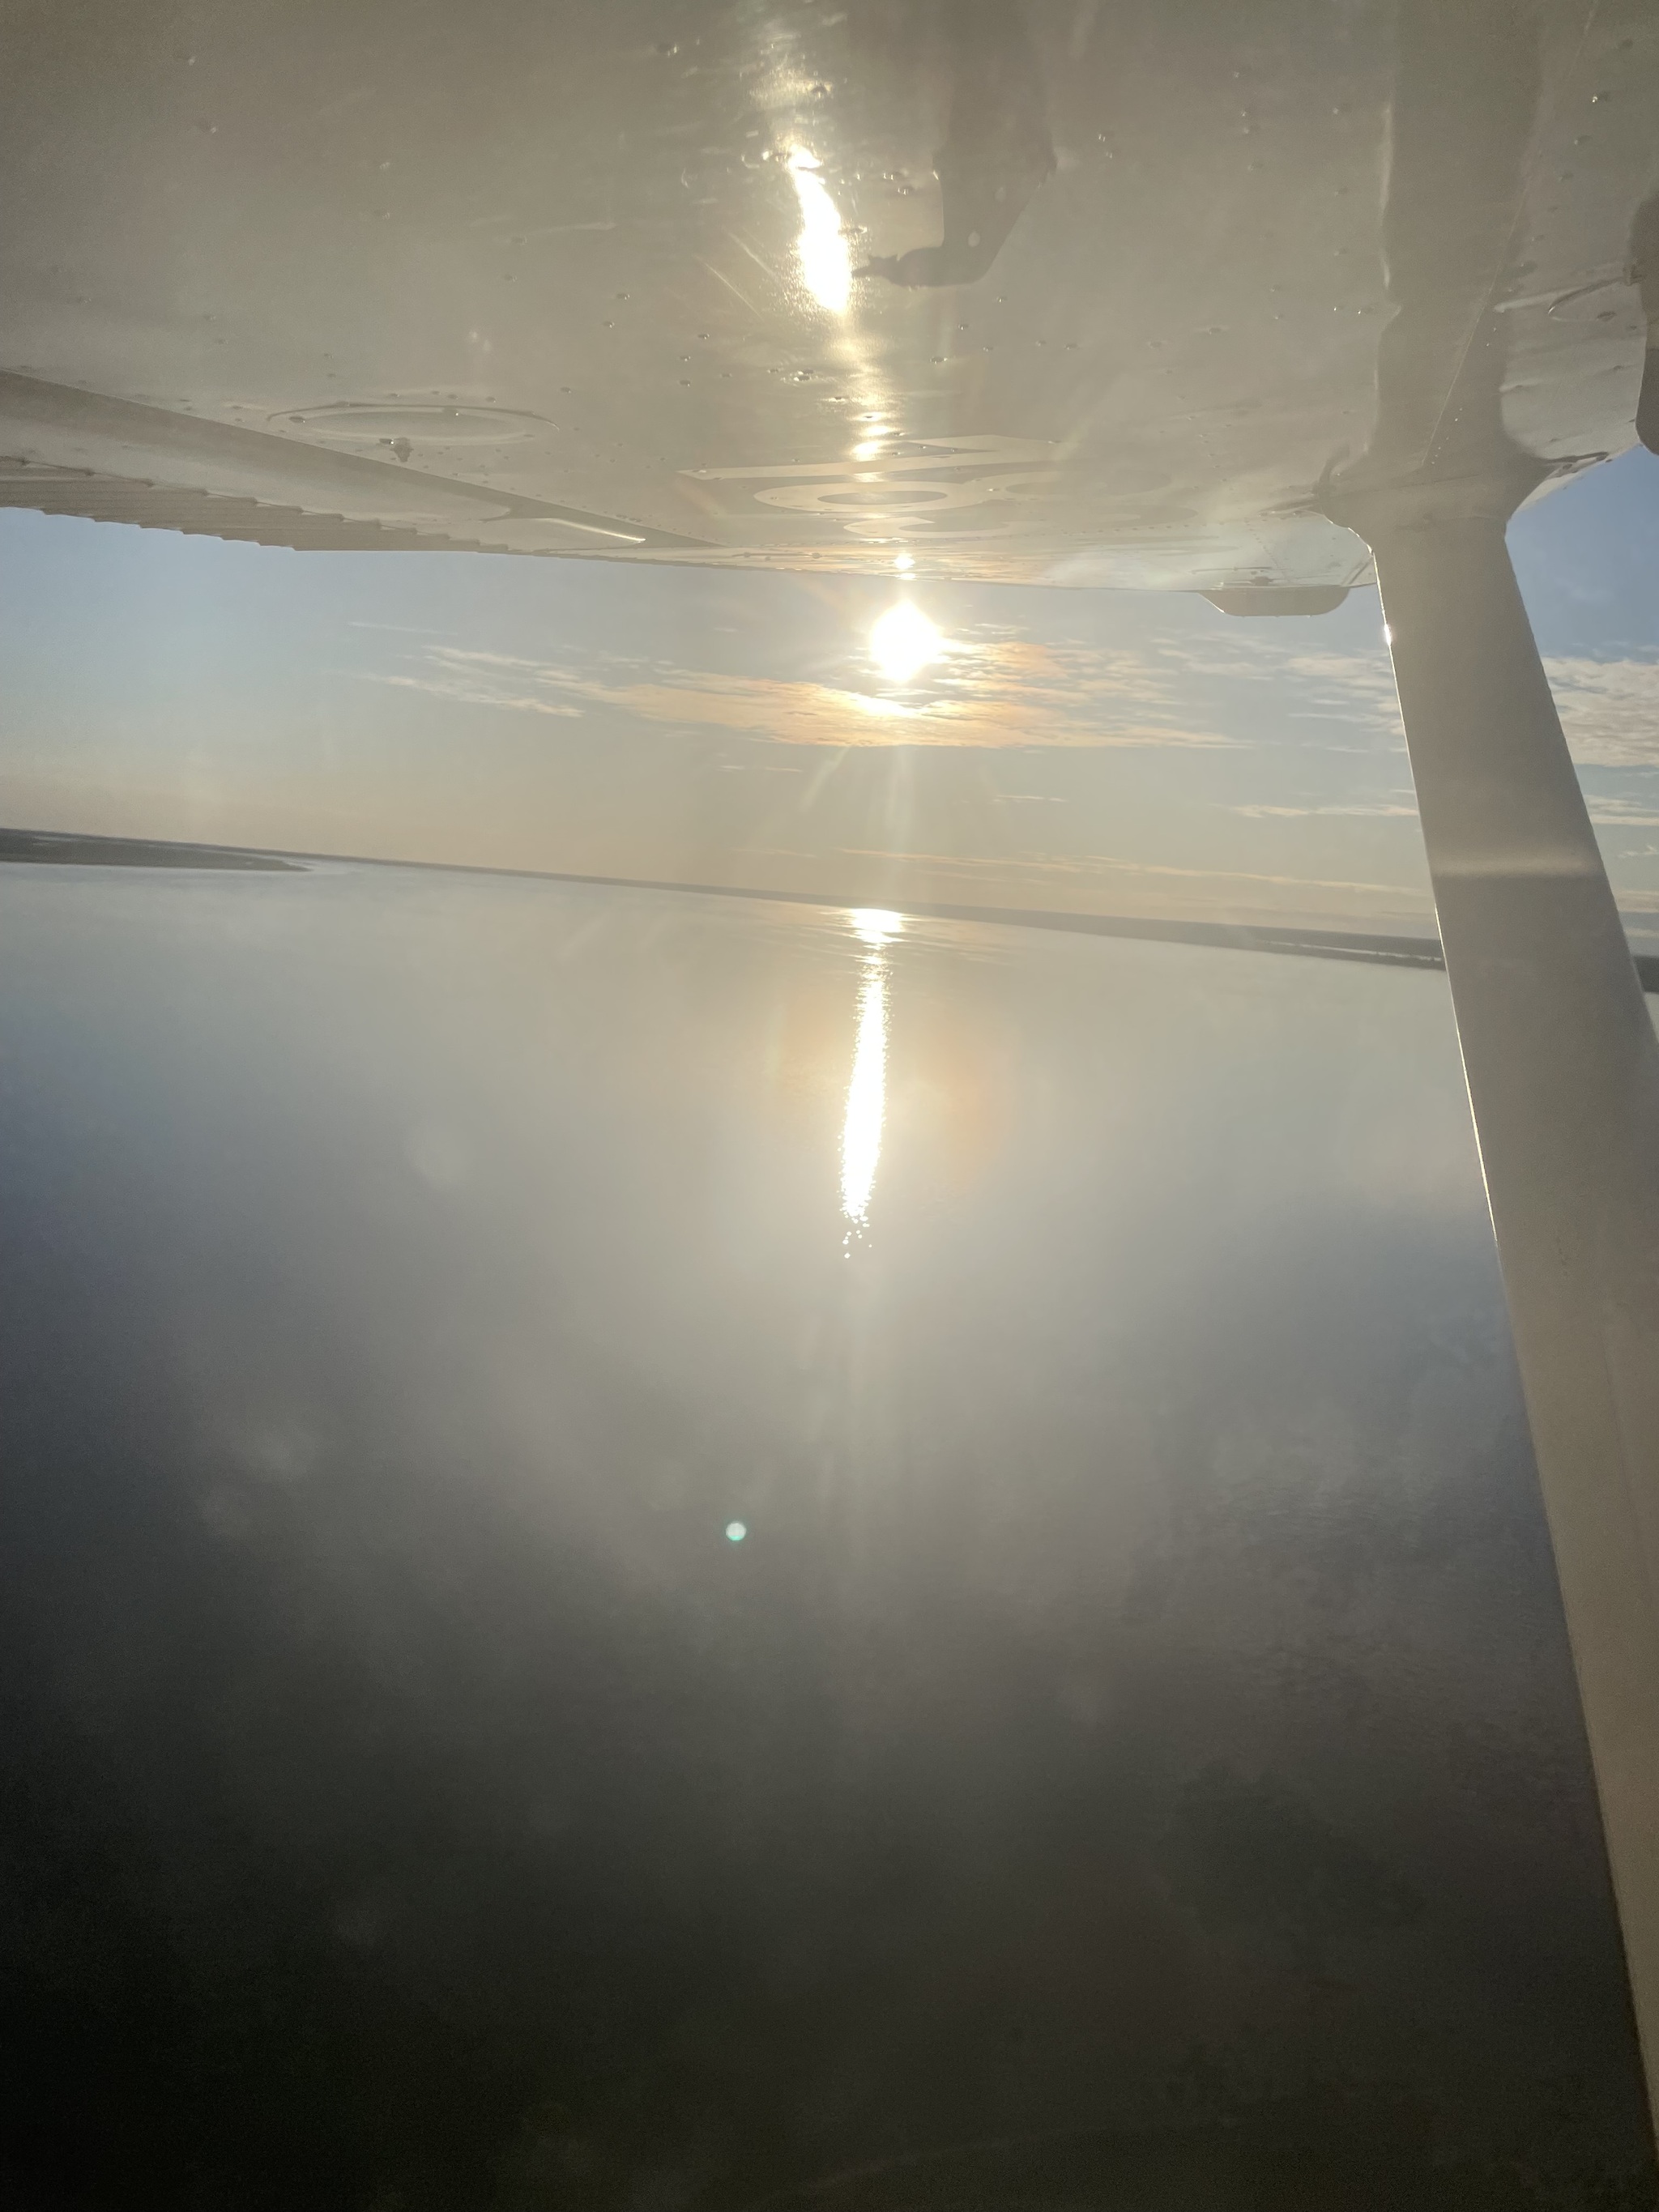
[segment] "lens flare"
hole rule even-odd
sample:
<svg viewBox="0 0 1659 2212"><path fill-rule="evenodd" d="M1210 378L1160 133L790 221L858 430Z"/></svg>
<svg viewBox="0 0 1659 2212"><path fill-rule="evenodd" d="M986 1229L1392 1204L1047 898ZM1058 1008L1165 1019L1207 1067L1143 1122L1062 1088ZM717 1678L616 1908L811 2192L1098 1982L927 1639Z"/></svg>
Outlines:
<svg viewBox="0 0 1659 2212"><path fill-rule="evenodd" d="M943 641L938 628L911 603L904 599L887 610L873 626L870 641L872 656L882 675L895 683L907 683L939 657Z"/></svg>

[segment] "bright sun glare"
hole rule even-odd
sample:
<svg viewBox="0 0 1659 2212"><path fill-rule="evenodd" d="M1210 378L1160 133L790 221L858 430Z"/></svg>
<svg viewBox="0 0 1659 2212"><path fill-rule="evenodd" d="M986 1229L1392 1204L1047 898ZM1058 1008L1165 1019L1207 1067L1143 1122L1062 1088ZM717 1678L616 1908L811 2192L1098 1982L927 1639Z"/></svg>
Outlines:
<svg viewBox="0 0 1659 2212"><path fill-rule="evenodd" d="M789 167L802 218L798 252L804 280L813 298L826 310L837 314L846 313L851 296L851 262L836 203L817 173L817 164L811 155L799 149L789 155Z"/></svg>
<svg viewBox="0 0 1659 2212"><path fill-rule="evenodd" d="M939 657L943 641L936 626L910 602L902 600L888 609L877 621L871 634L871 650L881 674L893 682L907 683Z"/></svg>

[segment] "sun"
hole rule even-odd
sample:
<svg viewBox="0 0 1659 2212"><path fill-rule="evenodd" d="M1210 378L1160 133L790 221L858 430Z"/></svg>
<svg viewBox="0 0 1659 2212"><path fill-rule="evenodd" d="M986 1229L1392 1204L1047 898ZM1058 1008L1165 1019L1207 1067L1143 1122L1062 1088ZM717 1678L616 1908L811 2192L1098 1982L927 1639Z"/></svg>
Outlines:
<svg viewBox="0 0 1659 2212"><path fill-rule="evenodd" d="M903 599L888 609L874 624L870 639L872 654L882 675L895 683L908 683L939 657L944 642L937 626L909 601Z"/></svg>

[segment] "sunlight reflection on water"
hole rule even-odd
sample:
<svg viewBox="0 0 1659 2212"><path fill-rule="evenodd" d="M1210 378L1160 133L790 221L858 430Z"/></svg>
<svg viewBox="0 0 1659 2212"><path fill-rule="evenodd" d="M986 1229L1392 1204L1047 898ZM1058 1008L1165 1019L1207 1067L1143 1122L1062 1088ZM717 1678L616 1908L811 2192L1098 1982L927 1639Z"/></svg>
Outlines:
<svg viewBox="0 0 1659 2212"><path fill-rule="evenodd" d="M848 1093L842 1146L842 1204L850 1233L864 1230L879 1158L885 1112L889 970L884 947L902 928L902 916L879 910L858 910L852 916L854 933L867 948L860 989L856 1042Z"/></svg>

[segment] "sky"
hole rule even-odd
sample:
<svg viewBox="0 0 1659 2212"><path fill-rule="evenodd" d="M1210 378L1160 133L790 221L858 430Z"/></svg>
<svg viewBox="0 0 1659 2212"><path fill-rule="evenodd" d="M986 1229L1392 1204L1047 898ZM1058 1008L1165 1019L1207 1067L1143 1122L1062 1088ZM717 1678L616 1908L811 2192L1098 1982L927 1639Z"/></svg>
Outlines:
<svg viewBox="0 0 1659 2212"><path fill-rule="evenodd" d="M1236 620L1190 595L921 585L908 593L945 634L943 658L908 690L884 683L869 656L871 627L904 588L896 583L487 556L306 555L9 511L0 514L0 819L7 824L823 892L832 899L915 899L1158 915L1428 925L1429 890L1375 592L1318 619ZM1510 529L1516 562L1619 894L1633 930L1659 929L1659 463L1638 449L1522 512Z"/></svg>

